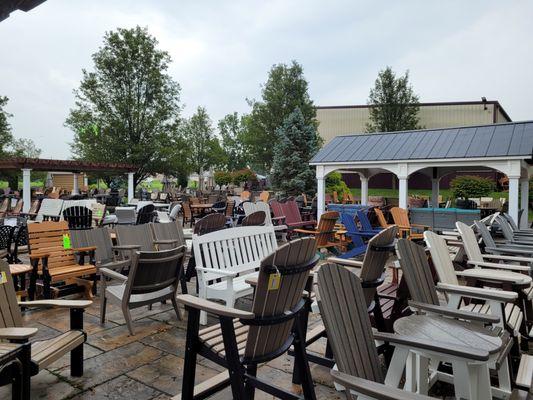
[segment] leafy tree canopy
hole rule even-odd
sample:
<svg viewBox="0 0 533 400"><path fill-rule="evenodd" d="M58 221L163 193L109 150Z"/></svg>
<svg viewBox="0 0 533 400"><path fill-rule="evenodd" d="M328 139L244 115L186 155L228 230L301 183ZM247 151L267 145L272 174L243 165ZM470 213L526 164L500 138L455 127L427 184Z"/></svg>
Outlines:
<svg viewBox="0 0 533 400"><path fill-rule="evenodd" d="M7 156L7 147L12 143L13 139L11 128L9 123L9 119L12 115L10 114L4 109L7 104L9 100L7 97L0 96L0 156Z"/></svg>
<svg viewBox="0 0 533 400"><path fill-rule="evenodd" d="M293 60L290 65L282 64L274 65L269 72L268 78L262 90L262 101L248 101L252 107L251 115L246 121L246 128L245 141L253 167L257 170L269 174L273 164L274 148L279 138L276 132L283 124L285 120L296 108L300 109L305 125L310 125L316 128L318 124L316 120L316 110L308 92L308 83L304 77L302 65Z"/></svg>
<svg viewBox="0 0 533 400"><path fill-rule="evenodd" d="M419 108L419 98L414 92L409 82L409 77L408 70L403 76L397 77L389 66L386 69L379 72L378 77L375 82L375 86L371 89L368 101L368 104L372 106L370 109L370 121L367 125L367 132L390 132L416 129L420 129L418 116Z"/></svg>
<svg viewBox="0 0 533 400"><path fill-rule="evenodd" d="M315 173L314 168L309 166L309 161L318 149L319 143L317 137L316 127L312 122L307 124L304 115L300 109L296 108L286 119L281 127L276 131L278 138L274 150L273 171L271 175L274 187L290 195L313 192L315 188Z"/></svg>
<svg viewBox="0 0 533 400"><path fill-rule="evenodd" d="M224 151L226 159L225 162L225 166L228 171L231 171L244 168L247 166L247 153L245 143L245 139L246 119L249 117L239 117L238 113L234 112L233 114L227 114L224 118L219 121L218 126L219 133L222 139L222 148Z"/></svg>
<svg viewBox="0 0 533 400"><path fill-rule="evenodd" d="M187 167L182 163L183 158L173 154L173 149L180 149L181 142L178 129L180 108L180 86L166 73L171 59L168 53L159 49L157 40L145 29L138 27L131 29L118 29L105 34L102 47L93 56L94 72L83 70L83 77L79 88L74 92L76 100L75 105L66 121L66 125L74 131L74 141L71 145L75 158L92 161L134 163L138 168L135 175L135 185L151 174L162 173L174 176Z"/></svg>

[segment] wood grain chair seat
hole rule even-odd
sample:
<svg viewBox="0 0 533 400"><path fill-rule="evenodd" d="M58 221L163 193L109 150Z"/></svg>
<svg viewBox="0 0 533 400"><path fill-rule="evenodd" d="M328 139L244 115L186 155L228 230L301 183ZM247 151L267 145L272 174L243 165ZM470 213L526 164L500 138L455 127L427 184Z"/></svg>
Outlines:
<svg viewBox="0 0 533 400"><path fill-rule="evenodd" d="M46 340L33 342L31 348L31 360L32 362L38 370L44 369L62 357L67 353L84 344L86 340L86 334L80 330L73 330L60 334L59 336Z"/></svg>

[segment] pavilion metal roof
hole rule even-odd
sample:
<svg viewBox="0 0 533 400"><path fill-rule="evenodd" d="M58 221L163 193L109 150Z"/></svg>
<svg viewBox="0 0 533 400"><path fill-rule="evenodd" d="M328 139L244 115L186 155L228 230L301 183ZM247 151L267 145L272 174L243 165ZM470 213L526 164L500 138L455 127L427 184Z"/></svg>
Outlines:
<svg viewBox="0 0 533 400"><path fill-rule="evenodd" d="M26 12L34 8L42 3L47 0L0 0L0 21L5 19L9 16L12 11L21 10Z"/></svg>
<svg viewBox="0 0 533 400"><path fill-rule="evenodd" d="M524 121L488 125L422 130L337 136L317 153L310 162L312 165L329 163L350 162L439 159L451 159L499 157L522 157L528 160L533 159L533 121Z"/></svg>

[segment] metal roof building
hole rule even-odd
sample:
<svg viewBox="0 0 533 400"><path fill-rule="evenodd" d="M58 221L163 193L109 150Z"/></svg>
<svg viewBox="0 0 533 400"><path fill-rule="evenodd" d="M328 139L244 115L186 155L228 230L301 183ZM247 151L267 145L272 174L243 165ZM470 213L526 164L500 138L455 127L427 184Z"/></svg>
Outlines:
<svg viewBox="0 0 533 400"><path fill-rule="evenodd" d="M334 171L359 174L361 181L361 200L365 205L368 195L368 179L374 175L384 172L391 172L399 178L399 206L407 209L407 192L409 175L417 171L428 175L432 180L432 203L436 204L440 178L454 171L459 167L463 170L484 168L497 170L507 175L509 179L509 212L517 221L518 211L519 185L521 187L521 207L527 210L528 202L529 180L533 158L533 121L440 129L408 131L359 135L338 136L319 151L309 164L315 166L318 183L319 213L324 210L325 187L324 182L326 175Z"/></svg>

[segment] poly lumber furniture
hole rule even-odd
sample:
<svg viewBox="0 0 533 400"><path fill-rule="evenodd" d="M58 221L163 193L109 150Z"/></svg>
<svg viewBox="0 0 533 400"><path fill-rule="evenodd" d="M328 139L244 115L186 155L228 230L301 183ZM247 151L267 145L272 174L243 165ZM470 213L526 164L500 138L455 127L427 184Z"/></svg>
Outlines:
<svg viewBox="0 0 533 400"><path fill-rule="evenodd" d="M29 343L20 344L12 343L0 343L0 387L12 383L12 400L30 400L30 359L31 349Z"/></svg>
<svg viewBox="0 0 533 400"><path fill-rule="evenodd" d="M53 288L57 295L69 294L71 288L76 285L84 286L87 297L92 297L91 290L96 291L96 267L91 264L80 264L75 256L80 252L91 252L96 248L71 248L69 244L70 240L67 221L55 222L48 221L40 223L32 223L27 226L29 239L30 261L33 269L30 280L29 295L30 299L34 299L37 279L42 278L44 298L50 299L52 295L52 284L64 282L64 285ZM86 279L91 277L93 282Z"/></svg>
<svg viewBox="0 0 533 400"><path fill-rule="evenodd" d="M182 320L176 301L176 295L186 246L168 250L145 252L135 252L131 264L128 276L123 275L113 270L103 267L98 269L102 277L101 323L105 323L106 305L108 301L121 305L122 311L127 324L130 335L134 335L133 325L130 313L131 309L153 304L160 301L171 300L179 320ZM108 286L105 277L120 283Z"/></svg>
<svg viewBox="0 0 533 400"><path fill-rule="evenodd" d="M253 304L251 311L243 311L189 295L178 295L178 302L183 303L188 313L187 336L182 393L174 398L188 400L205 398L230 385L233 400L253 399L256 389L281 399L316 399L312 379L303 344L305 337L304 327L305 301L303 294L312 268L316 265L318 260L314 238L304 238L295 240L282 246L272 253L265 256L259 264L260 268ZM282 356L293 345L295 356L295 364L302 385L303 395L298 395L275 386L269 381L257 377L257 369L259 365ZM194 387L197 355L205 357L228 370ZM200 311L215 314L218 319L218 324L199 331Z"/></svg>
<svg viewBox="0 0 533 400"><path fill-rule="evenodd" d="M292 231L295 233L306 235L311 235L315 237L318 250L324 248L336 254L340 254L336 247L340 247L340 242L335 239L335 226L340 214L335 211L329 211L322 214L318 226L314 229L303 229L299 228Z"/></svg>
<svg viewBox="0 0 533 400"><path fill-rule="evenodd" d="M360 209L356 211L356 214L359 221L361 225L363 231L375 234L380 232L383 228L373 228L366 212Z"/></svg>
<svg viewBox="0 0 533 400"><path fill-rule="evenodd" d="M477 233L481 235L484 245L484 251L491 254L504 255L533 256L533 247L526 245L520 245L509 243L496 243L493 238L487 226L479 221L475 221L475 225Z"/></svg>
<svg viewBox="0 0 533 400"><path fill-rule="evenodd" d="M63 208L63 200L57 199L46 198L42 200L39 209L35 219L38 222L42 222L45 218L58 220L61 216L61 212Z"/></svg>
<svg viewBox="0 0 533 400"><path fill-rule="evenodd" d="M273 228L264 226L252 226L250 227L240 227L221 230L203 235L193 234L193 248L196 265L198 283L199 297L203 299L219 299L224 301L228 307L233 307L237 298L252 294L253 290L251 286L245 282L248 277L256 275L262 259L277 249L277 243ZM207 316L202 312L201 321L203 325L207 323Z"/></svg>
<svg viewBox="0 0 533 400"><path fill-rule="evenodd" d="M253 203L254 202L247 202L243 203L243 208L246 216L247 216L255 212L261 211L265 212L265 226L273 226L276 232L286 232L288 226L284 225L285 217L281 216L273 218L271 215L270 207L268 203L261 201Z"/></svg>
<svg viewBox="0 0 533 400"><path fill-rule="evenodd" d="M121 225L131 225L136 223L136 216L135 207L115 207L116 224Z"/></svg>
<svg viewBox="0 0 533 400"><path fill-rule="evenodd" d="M36 328L24 328L20 307L35 308L51 307L58 308L66 308L70 310L70 330L50 339L34 342L31 348L31 375L35 375L66 354L70 352L71 356L71 376L83 376L83 345L86 340L86 334L83 330L83 317L84 309L91 305L92 301L84 300L46 300L22 302L17 303L17 299L8 265L5 261L0 261L0 271L8 280L0 284L0 321L0 340L5 341L25 342L38 332Z"/></svg>
<svg viewBox="0 0 533 400"><path fill-rule="evenodd" d="M62 212L64 220L66 220L68 224L69 230L86 229L90 229L92 225L92 211L88 207L82 206L69 206L71 207L64 208Z"/></svg>
<svg viewBox="0 0 533 400"><path fill-rule="evenodd" d="M344 226L346 230L346 236L351 239L352 245L353 247L349 249L339 257L347 259L359 256L365 253L367 249L367 244L366 246L365 241L375 236L376 233L372 232L364 232L360 231L355 222L354 218L351 214L343 213L339 216L341 217L341 222Z"/></svg>
<svg viewBox="0 0 533 400"><path fill-rule="evenodd" d="M429 226L411 224L408 214L408 210L398 207L392 207L390 211L394 221L395 225L397 225L399 229L399 233L400 237L405 237L411 240L423 239L423 232L417 232L418 229L426 230Z"/></svg>
<svg viewBox="0 0 533 400"><path fill-rule="evenodd" d="M264 225L266 217L266 215L264 211L256 211L244 217L241 223L241 226L260 226Z"/></svg>
<svg viewBox="0 0 533 400"><path fill-rule="evenodd" d="M317 221L311 220L303 220L297 205L296 201L287 201L284 203L279 202L276 200L272 200L270 204L273 213L275 217L284 217L285 221L284 223L288 228L290 230L297 228L315 227Z"/></svg>
<svg viewBox="0 0 533 400"><path fill-rule="evenodd" d="M385 216L380 208L375 207L374 210L381 228L386 228L392 225L393 224L388 224L388 223Z"/></svg>

